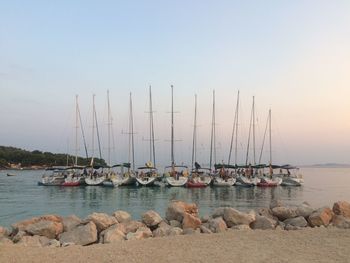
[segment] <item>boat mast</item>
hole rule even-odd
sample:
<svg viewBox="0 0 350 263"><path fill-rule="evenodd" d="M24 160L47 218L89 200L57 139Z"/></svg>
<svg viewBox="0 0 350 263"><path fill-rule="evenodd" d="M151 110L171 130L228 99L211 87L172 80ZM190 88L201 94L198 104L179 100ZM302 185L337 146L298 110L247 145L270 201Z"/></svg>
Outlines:
<svg viewBox="0 0 350 263"><path fill-rule="evenodd" d="M248 139L247 147L246 156L246 160L245 165L248 165L249 150L250 146L251 131L252 127L253 117L254 113L253 115L254 107L254 97L253 95L253 99L252 110L251 115L249 128Z"/></svg>
<svg viewBox="0 0 350 263"><path fill-rule="evenodd" d="M78 162L78 135L79 123L78 125L79 120L79 116L78 99L78 95L76 95L76 108L75 106L76 110L76 118L75 135L75 158L74 165L77 166Z"/></svg>
<svg viewBox="0 0 350 263"><path fill-rule="evenodd" d="M93 103L92 120L92 149L91 160L90 165L93 166L94 158L94 141L95 125L95 94L93 94Z"/></svg>
<svg viewBox="0 0 350 263"><path fill-rule="evenodd" d="M214 151L214 165L216 162L216 151L215 128L215 90L213 90L213 100L212 117L212 121L211 138L210 155L210 160L209 167L210 165L210 170L212 169L213 155L213 149Z"/></svg>
<svg viewBox="0 0 350 263"><path fill-rule="evenodd" d="M270 146L269 144L270 150L270 158L269 163L271 167L272 164L272 143L271 128L271 109L269 109L269 142Z"/></svg>
<svg viewBox="0 0 350 263"><path fill-rule="evenodd" d="M151 85L149 88L150 110L150 146L150 158L151 163L153 161L153 166L155 169L156 165L155 151L154 136L154 132L153 115L153 111L152 98ZM152 159L153 156L153 160Z"/></svg>
<svg viewBox="0 0 350 263"><path fill-rule="evenodd" d="M173 170L175 169L174 152L174 117L173 100L173 85L171 85L171 165Z"/></svg>
<svg viewBox="0 0 350 263"><path fill-rule="evenodd" d="M191 169L193 170L193 166L196 161L196 148L197 140L196 136L197 130L197 94L195 94L195 106L194 123L193 137L192 152L192 165Z"/></svg>
<svg viewBox="0 0 350 263"><path fill-rule="evenodd" d="M111 131L111 114L110 105L109 94L109 90L107 90L107 98L108 114L108 165L111 166L111 149L110 145Z"/></svg>
<svg viewBox="0 0 350 263"><path fill-rule="evenodd" d="M132 102L132 94L130 91L130 103L129 128L129 161L133 162L132 163L132 170L135 170L134 152L134 134L133 119Z"/></svg>
<svg viewBox="0 0 350 263"><path fill-rule="evenodd" d="M252 115L252 119L253 135L253 165L257 164L256 163L256 153L255 136L255 98L253 95L253 100Z"/></svg>
<svg viewBox="0 0 350 263"><path fill-rule="evenodd" d="M228 161L228 165L230 165L232 151L233 145L234 136L235 138L235 164L237 164L237 142L238 138L237 136L238 128L238 116L239 98L239 90L238 92L236 106L232 131L232 135L231 138L229 154Z"/></svg>
<svg viewBox="0 0 350 263"><path fill-rule="evenodd" d="M263 150L265 143L266 136L269 124L269 115L268 115L266 123L266 125L263 138L262 143L262 145L259 157L259 164L261 164L262 154L263 154Z"/></svg>
<svg viewBox="0 0 350 263"><path fill-rule="evenodd" d="M98 143L99 155L100 161L102 161L102 157L101 144L100 140L99 131L97 117L95 106L94 104L94 111L96 126L96 130Z"/></svg>
<svg viewBox="0 0 350 263"><path fill-rule="evenodd" d="M86 140L84 131L81 117L79 105L77 100L77 102L76 107L79 119L79 121L81 129L83 140L86 157L87 162L88 160L88 152Z"/></svg>

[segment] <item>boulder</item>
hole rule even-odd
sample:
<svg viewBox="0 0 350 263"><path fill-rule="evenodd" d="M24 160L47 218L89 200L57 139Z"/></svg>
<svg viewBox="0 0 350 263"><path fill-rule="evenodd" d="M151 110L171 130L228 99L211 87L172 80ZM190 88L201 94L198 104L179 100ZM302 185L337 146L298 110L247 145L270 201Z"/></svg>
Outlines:
<svg viewBox="0 0 350 263"><path fill-rule="evenodd" d="M152 237L152 233L150 229L147 227L141 227L134 233L131 232L127 234L126 239L129 240L136 240L143 239L147 238Z"/></svg>
<svg viewBox="0 0 350 263"><path fill-rule="evenodd" d="M277 199L278 200L273 200L270 202L270 206L269 206L271 210L276 207L283 207L284 205L282 201Z"/></svg>
<svg viewBox="0 0 350 263"><path fill-rule="evenodd" d="M202 223L206 223L212 218L208 215L205 215L200 218Z"/></svg>
<svg viewBox="0 0 350 263"><path fill-rule="evenodd" d="M332 220L333 227L334 226L338 228L347 229L349 229L350 227L350 218L345 217L342 215L335 215Z"/></svg>
<svg viewBox="0 0 350 263"><path fill-rule="evenodd" d="M258 214L261 216L264 216L273 220L278 221L278 218L274 216L273 217L272 210L268 208L261 208L258 210Z"/></svg>
<svg viewBox="0 0 350 263"><path fill-rule="evenodd" d="M213 233L210 229L203 225L201 225L200 228L201 233L208 234L212 234Z"/></svg>
<svg viewBox="0 0 350 263"><path fill-rule="evenodd" d="M223 217L224 215L224 214L226 207L218 207L220 208L216 208L212 214L211 217L214 218L219 217Z"/></svg>
<svg viewBox="0 0 350 263"><path fill-rule="evenodd" d="M132 220L132 218L130 214L124 211L120 210L117 211L112 214L115 217L119 223L122 223L127 222Z"/></svg>
<svg viewBox="0 0 350 263"><path fill-rule="evenodd" d="M48 246L50 241L47 237L43 236L33 235L35 236L23 236L21 240L17 243L23 246L30 247L41 247Z"/></svg>
<svg viewBox="0 0 350 263"><path fill-rule="evenodd" d="M291 225L291 226L300 227L306 227L308 226L308 222L306 220L303 216L298 216L298 217L287 219L283 222L286 226Z"/></svg>
<svg viewBox="0 0 350 263"><path fill-rule="evenodd" d="M117 225L115 224L100 233L100 243L104 243L104 244L108 243L112 243L121 241L126 239L126 237L124 233L118 229Z"/></svg>
<svg viewBox="0 0 350 263"><path fill-rule="evenodd" d="M26 220L21 221L11 225L11 226L16 234L20 230L24 231L27 226L38 222L43 220L48 221L50 221L58 223L62 223L62 217L55 215L43 215L45 216L36 217Z"/></svg>
<svg viewBox="0 0 350 263"><path fill-rule="evenodd" d="M247 214L248 213L243 213L239 211L232 208L227 208L224 210L224 214L223 218L229 228L230 227L237 225L249 225L253 222L255 221L256 216L254 211L252 211Z"/></svg>
<svg viewBox="0 0 350 263"><path fill-rule="evenodd" d="M225 232L227 230L227 226L225 222L222 217L216 217L218 218L211 219L209 222L209 227L210 231L216 233ZM202 228L201 229L202 231Z"/></svg>
<svg viewBox="0 0 350 263"><path fill-rule="evenodd" d="M201 220L197 217L187 213L184 213L183 216L182 228L184 229L188 228L197 229L201 224Z"/></svg>
<svg viewBox="0 0 350 263"><path fill-rule="evenodd" d="M80 225L70 231L62 233L60 236L59 240L62 244L65 243L72 243L78 245L88 245L96 242L97 240L97 228L94 222L91 221L85 225Z"/></svg>
<svg viewBox="0 0 350 263"><path fill-rule="evenodd" d="M18 243L24 236L28 236L28 234L24 231L20 230L12 237L12 241L15 243Z"/></svg>
<svg viewBox="0 0 350 263"><path fill-rule="evenodd" d="M173 227L169 229L167 233L169 236L174 236L183 234L183 230L181 228L177 227Z"/></svg>
<svg viewBox="0 0 350 263"><path fill-rule="evenodd" d="M328 207L324 207L315 211L309 216L308 221L311 227L319 226L328 226L332 219L333 215L333 214L332 210Z"/></svg>
<svg viewBox="0 0 350 263"><path fill-rule="evenodd" d="M117 219L113 216L109 216L108 214L102 213L94 213L90 215L84 220L87 221L91 221L96 225L98 233L106 229L112 225L113 225L118 223Z"/></svg>
<svg viewBox="0 0 350 263"><path fill-rule="evenodd" d="M280 206L272 208L272 214L278 218L279 220L283 221L287 219L297 217L297 213L296 210L298 210L294 207L287 207Z"/></svg>
<svg viewBox="0 0 350 263"><path fill-rule="evenodd" d="M333 209L334 214L339 215L341 215L347 218L350 218L350 203L349 203L345 201L339 201L335 203L334 202Z"/></svg>
<svg viewBox="0 0 350 263"><path fill-rule="evenodd" d="M147 226L141 222L133 220L133 221L126 222L124 223L118 224L120 228L121 225L124 227L119 229L126 234L130 233L135 233L139 228Z"/></svg>
<svg viewBox="0 0 350 263"><path fill-rule="evenodd" d="M180 227L180 229L182 225L181 222L180 222L176 220L170 220L169 224L170 222L170 226L175 227Z"/></svg>
<svg viewBox="0 0 350 263"><path fill-rule="evenodd" d="M155 227L160 224L161 221L162 223L162 219L160 215L154 211L152 210L150 210L142 214L142 221L146 226L151 227Z"/></svg>
<svg viewBox="0 0 350 263"><path fill-rule="evenodd" d="M41 220L37 222L32 224L27 225L24 230L31 235L37 235L44 236L50 239L52 239L56 238L59 234L63 232L63 224L60 222L51 221L45 220Z"/></svg>
<svg viewBox="0 0 350 263"><path fill-rule="evenodd" d="M259 229L264 230L271 229L275 229L277 224L277 221L269 217L260 215L258 215L257 214L256 219L251 225L252 229Z"/></svg>
<svg viewBox="0 0 350 263"><path fill-rule="evenodd" d="M297 216L301 216L305 218L307 218L312 214L314 210L311 206L306 203L303 203L303 204L297 207L296 212Z"/></svg>
<svg viewBox="0 0 350 263"><path fill-rule="evenodd" d="M65 232L72 230L72 229L81 224L82 224L82 220L81 219L74 215L69 215L71 216L64 217L62 218L63 230Z"/></svg>
<svg viewBox="0 0 350 263"><path fill-rule="evenodd" d="M152 232L154 238L155 237L161 237L168 236L168 232L170 228L171 227L159 227Z"/></svg>
<svg viewBox="0 0 350 263"><path fill-rule="evenodd" d="M166 211L166 219L170 221L171 220L176 220L180 222L182 222L184 214L185 213L189 214L193 216L198 217L198 208L196 204L190 204L180 201L172 201L169 205Z"/></svg>

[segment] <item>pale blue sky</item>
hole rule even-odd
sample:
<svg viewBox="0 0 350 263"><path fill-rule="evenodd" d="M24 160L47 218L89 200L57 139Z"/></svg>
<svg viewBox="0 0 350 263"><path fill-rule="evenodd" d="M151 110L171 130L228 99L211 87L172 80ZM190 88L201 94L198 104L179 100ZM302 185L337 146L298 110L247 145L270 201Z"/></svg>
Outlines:
<svg viewBox="0 0 350 263"><path fill-rule="evenodd" d="M273 109L274 158L276 162L301 164L323 162L350 162L350 111L349 107L350 89L350 1L344 1L54 1L4 1L0 2L0 134L0 144L65 153L68 139L71 153L74 146L74 96L78 93L86 131L90 138L91 97L95 92L104 148L106 150L106 89L110 90L115 126L116 143L119 160L127 158L125 136L120 133L127 128L128 92L132 92L134 96L137 163L143 164L147 158L147 142L141 139L147 137L147 88L150 83L153 87L157 144L157 152L162 163L169 163L169 138L170 83L175 85L175 107L180 112L176 117L176 136L183 141L176 144L177 162L189 162L190 156L194 94L198 93L199 107L199 162L208 162L211 103L211 92L215 88L217 97L218 160L226 159L237 90L241 90L240 161L244 160L250 108L252 95L256 95L258 132L256 141L259 149L268 107Z"/></svg>

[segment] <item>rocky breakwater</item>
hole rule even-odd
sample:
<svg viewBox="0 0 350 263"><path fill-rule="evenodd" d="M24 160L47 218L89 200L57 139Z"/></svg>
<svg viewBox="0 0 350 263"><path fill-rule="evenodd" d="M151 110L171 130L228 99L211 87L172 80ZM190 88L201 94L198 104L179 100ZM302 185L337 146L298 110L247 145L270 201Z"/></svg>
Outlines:
<svg viewBox="0 0 350 263"><path fill-rule="evenodd" d="M98 243L113 243L150 238L156 238L194 234L210 234L238 230L297 230L320 227L326 228L335 227L345 229L350 229L350 203L343 201L335 202L332 208L328 207L314 208L305 202L297 206L285 206L279 199L271 202L269 207L246 213L230 207L220 207L216 209L209 215L199 217L199 212L196 204L190 204L180 201L172 201L168 206L163 219L157 212L150 210L142 214L140 220L134 220L129 213L122 211L117 211L110 215L103 213L94 213L81 220L76 216L61 217L57 215L46 215L18 222L12 225L10 230L0 226L0 244L16 244L26 246L51 247L63 247L73 245L90 245Z"/></svg>

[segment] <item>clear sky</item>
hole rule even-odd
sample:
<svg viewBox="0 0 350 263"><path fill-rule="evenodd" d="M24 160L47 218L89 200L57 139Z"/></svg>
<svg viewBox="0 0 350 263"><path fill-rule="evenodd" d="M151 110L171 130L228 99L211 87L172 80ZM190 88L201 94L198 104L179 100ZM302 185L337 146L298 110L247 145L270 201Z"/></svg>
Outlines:
<svg viewBox="0 0 350 263"><path fill-rule="evenodd" d="M30 1L2 0L0 4L0 145L10 145L32 150L37 149L47 151L74 153L75 95L79 94L81 112L89 145L91 130L92 93L96 93L96 104L105 159L107 146L107 114L106 91L110 89L111 105L113 111L116 154L114 158L123 161L127 159L127 131L129 91L133 93L135 125L136 162L141 165L148 160L148 121L147 117L149 84L153 87L157 156L162 164L170 163L170 114L170 84L174 85L176 115L175 122L175 135L180 141L175 144L176 162L190 163L194 94L198 93L198 156L200 164L208 162L210 141L211 101L212 90L216 89L217 155L218 162L227 158L237 91L241 91L239 131L239 161L244 163L252 95L256 97L257 151L259 152L268 109L272 109L273 160L279 163L307 164L326 162L350 163L350 1L340 1L150 1ZM267 158L269 152L265 148L263 160Z"/></svg>

